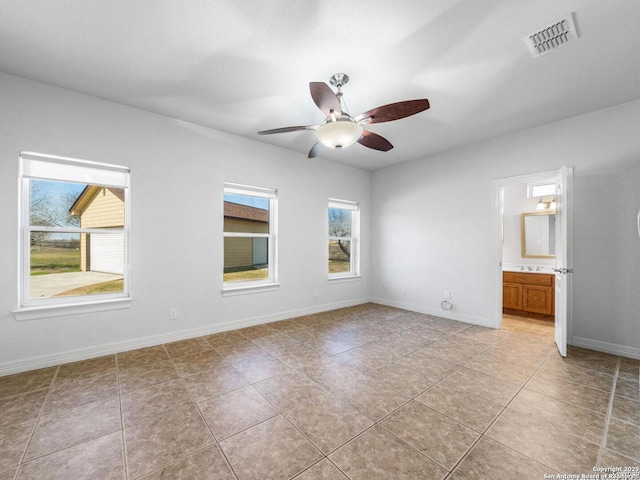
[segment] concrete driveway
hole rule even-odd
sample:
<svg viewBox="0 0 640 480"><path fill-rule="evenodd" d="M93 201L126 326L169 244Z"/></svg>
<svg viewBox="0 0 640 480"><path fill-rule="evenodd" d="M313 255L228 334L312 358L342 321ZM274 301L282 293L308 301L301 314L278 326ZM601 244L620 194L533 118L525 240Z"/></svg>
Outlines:
<svg viewBox="0 0 640 480"><path fill-rule="evenodd" d="M123 275L97 272L71 272L69 273L64 273L34 276L30 277L30 298L37 298L50 297L63 292L76 288L109 281L121 279Z"/></svg>

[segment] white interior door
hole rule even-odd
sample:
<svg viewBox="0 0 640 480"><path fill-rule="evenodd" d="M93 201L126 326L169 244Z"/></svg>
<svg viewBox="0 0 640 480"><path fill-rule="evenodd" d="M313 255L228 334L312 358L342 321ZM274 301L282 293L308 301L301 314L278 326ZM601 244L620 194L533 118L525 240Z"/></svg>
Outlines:
<svg viewBox="0 0 640 480"><path fill-rule="evenodd" d="M567 333L572 311L571 304L571 274L573 273L572 264L571 240L572 232L571 214L572 208L571 200L572 190L573 167L562 167L556 177L556 246L555 291L555 341L559 352L563 357L567 355Z"/></svg>

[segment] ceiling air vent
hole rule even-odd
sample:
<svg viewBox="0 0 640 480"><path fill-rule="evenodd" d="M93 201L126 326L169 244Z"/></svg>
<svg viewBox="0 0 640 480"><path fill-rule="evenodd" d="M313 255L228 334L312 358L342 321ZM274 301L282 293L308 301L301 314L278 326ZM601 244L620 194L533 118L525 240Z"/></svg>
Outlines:
<svg viewBox="0 0 640 480"><path fill-rule="evenodd" d="M523 38L533 57L538 57L551 51L561 47L568 43L577 39L578 37L573 19L573 14L569 14L557 22L540 30L528 35Z"/></svg>

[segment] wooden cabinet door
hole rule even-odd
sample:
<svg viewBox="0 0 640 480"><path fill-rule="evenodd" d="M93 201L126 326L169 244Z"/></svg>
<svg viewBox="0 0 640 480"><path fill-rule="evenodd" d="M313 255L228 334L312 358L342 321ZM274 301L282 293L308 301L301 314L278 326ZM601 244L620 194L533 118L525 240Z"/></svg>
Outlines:
<svg viewBox="0 0 640 480"><path fill-rule="evenodd" d="M523 285L517 283L513 283L503 282L503 308L518 310L522 310L523 300Z"/></svg>
<svg viewBox="0 0 640 480"><path fill-rule="evenodd" d="M525 311L547 315L554 315L553 294L553 288L548 286L528 285L523 285L522 298L522 309Z"/></svg>

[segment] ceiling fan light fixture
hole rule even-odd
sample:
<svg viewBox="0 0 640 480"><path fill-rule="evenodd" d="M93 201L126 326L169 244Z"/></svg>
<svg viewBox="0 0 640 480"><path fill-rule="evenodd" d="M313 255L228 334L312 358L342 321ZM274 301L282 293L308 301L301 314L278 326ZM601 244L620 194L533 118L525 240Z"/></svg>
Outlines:
<svg viewBox="0 0 640 480"><path fill-rule="evenodd" d="M383 152L390 151L394 147L387 139L363 127L371 123L380 123L393 121L414 115L428 109L430 105L427 99L408 100L380 106L353 117L347 113L341 89L349 80L348 75L341 73L331 76L330 83L338 89L336 93L324 82L309 82L309 89L313 101L325 117L325 121L320 125L302 125L259 131L259 135L275 134L305 130L314 130L317 140L309 152L308 158L313 158L319 155L323 148L341 149L349 146L356 142L367 148Z"/></svg>
<svg viewBox="0 0 640 480"><path fill-rule="evenodd" d="M353 144L363 135L363 127L348 117L343 117L333 121L328 121L316 129L315 134L318 141L329 148L344 148Z"/></svg>

